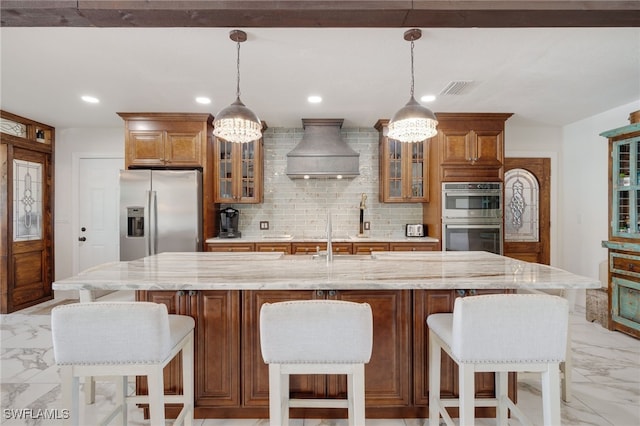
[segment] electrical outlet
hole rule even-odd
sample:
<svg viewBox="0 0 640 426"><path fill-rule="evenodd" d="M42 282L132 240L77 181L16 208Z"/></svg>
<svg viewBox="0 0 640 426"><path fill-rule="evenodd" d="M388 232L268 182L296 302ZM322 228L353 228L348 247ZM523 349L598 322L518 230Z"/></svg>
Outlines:
<svg viewBox="0 0 640 426"><path fill-rule="evenodd" d="M368 230L366 231L370 230L370 222L366 221L368 222L364 222L364 230Z"/></svg>
<svg viewBox="0 0 640 426"><path fill-rule="evenodd" d="M260 230L268 230L269 228L269 222L267 221L260 221Z"/></svg>

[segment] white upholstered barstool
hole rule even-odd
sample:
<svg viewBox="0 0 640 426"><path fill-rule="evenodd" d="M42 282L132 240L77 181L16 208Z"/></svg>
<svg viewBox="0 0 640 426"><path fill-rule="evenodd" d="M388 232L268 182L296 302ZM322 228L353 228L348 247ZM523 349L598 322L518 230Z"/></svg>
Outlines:
<svg viewBox="0 0 640 426"><path fill-rule="evenodd" d="M100 376L119 376L116 386L116 395L118 407L101 422L93 421L89 424L107 424L117 416L121 416L123 425L127 425L127 403L149 403L151 426L165 426L164 403L184 404L174 424L192 425L193 415L193 367L193 339L194 321L191 317L179 315L168 315L166 305L147 302L97 302L65 305L54 308L51 315L54 358L60 369L64 407L71 410L68 423L79 426L79 377ZM183 395L164 396L163 369L180 351L182 354ZM149 396L127 396L127 376L147 376Z"/></svg>
<svg viewBox="0 0 640 426"><path fill-rule="evenodd" d="M432 314L427 319L429 334L429 426L438 426L440 415L449 426L454 424L444 407L459 406L460 425L474 426L474 407L496 407L497 425L507 425L507 413L509 409L523 424L531 424L507 395L507 372L536 372L542 374L542 392L543 420L545 426L560 426L560 402L559 365L564 359L566 351L568 316L568 304L566 299L550 295L501 294L477 296L456 299L453 314ZM440 379L441 349L445 351L459 367L459 399L440 399ZM474 376L475 372L495 372L496 398L475 399Z"/></svg>
<svg viewBox="0 0 640 426"><path fill-rule="evenodd" d="M269 365L269 402L270 426L288 426L289 407L348 408L348 426L365 426L364 364L370 361L372 349L373 321L371 307L367 304L342 301L320 300L282 302L262 305L260 315L260 327L261 349L264 362ZM340 374L347 375L347 399L291 399L289 392L289 377L293 374Z"/></svg>

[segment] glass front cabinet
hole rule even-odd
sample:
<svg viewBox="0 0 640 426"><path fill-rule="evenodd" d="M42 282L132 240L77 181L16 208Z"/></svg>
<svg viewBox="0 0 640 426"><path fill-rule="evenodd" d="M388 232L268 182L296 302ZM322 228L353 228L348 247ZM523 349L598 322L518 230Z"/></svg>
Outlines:
<svg viewBox="0 0 640 426"><path fill-rule="evenodd" d="M633 113L630 118L631 124L627 126L600 133L609 140L609 239L601 244L608 249L609 270L608 277L608 300L609 328L640 338L640 122L637 122L638 113Z"/></svg>
<svg viewBox="0 0 640 426"><path fill-rule="evenodd" d="M403 143L386 137L388 120L379 120L374 126L379 132L379 194L380 202L391 203L397 202L402 203L423 203L429 201L429 176L428 172L429 158L429 140L417 143Z"/></svg>
<svg viewBox="0 0 640 426"><path fill-rule="evenodd" d="M215 203L262 203L263 170L262 149L262 139L247 143L234 143L215 137L215 148L214 153L217 164L217 172L215 178Z"/></svg>

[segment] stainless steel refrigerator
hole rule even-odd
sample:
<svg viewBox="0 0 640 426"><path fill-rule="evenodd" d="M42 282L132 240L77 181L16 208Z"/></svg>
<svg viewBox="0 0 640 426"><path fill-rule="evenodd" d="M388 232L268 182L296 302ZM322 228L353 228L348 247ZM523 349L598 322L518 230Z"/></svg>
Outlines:
<svg viewBox="0 0 640 426"><path fill-rule="evenodd" d="M120 261L126 261L164 252L187 252L200 251L202 244L202 181L201 172L196 170L175 171L155 170L120 170Z"/></svg>

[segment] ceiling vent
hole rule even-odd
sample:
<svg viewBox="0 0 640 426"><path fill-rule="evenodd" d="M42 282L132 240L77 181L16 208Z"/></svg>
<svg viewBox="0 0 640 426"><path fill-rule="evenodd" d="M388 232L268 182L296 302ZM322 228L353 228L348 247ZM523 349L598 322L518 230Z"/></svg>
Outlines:
<svg viewBox="0 0 640 426"><path fill-rule="evenodd" d="M468 89L472 82L471 80L459 80L457 81L452 81L441 91L439 95L457 95L464 94Z"/></svg>

